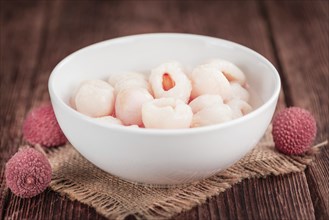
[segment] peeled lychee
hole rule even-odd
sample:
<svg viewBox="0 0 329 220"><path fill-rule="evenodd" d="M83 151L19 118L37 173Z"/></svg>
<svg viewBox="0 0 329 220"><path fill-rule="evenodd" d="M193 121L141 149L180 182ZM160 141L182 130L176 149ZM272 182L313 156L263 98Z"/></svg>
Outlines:
<svg viewBox="0 0 329 220"><path fill-rule="evenodd" d="M38 144L42 145L46 147L58 146L66 143L67 139L60 128L57 121L51 104L49 104L34 109L30 112L24 122L23 127L23 136L29 143L34 144Z"/></svg>
<svg viewBox="0 0 329 220"><path fill-rule="evenodd" d="M308 150L316 135L317 128L316 127L316 121L309 111L296 107L290 107L280 112L274 117L273 124L273 128L272 133L275 146L282 153L290 155L291 154L296 155L304 153Z"/></svg>
<svg viewBox="0 0 329 220"><path fill-rule="evenodd" d="M42 192L46 189L50 182L52 173L50 164L48 160L45 155L36 150L32 148L23 148L12 157L7 163L5 168L5 172L6 182L8 186L14 194L23 198L30 198Z"/></svg>

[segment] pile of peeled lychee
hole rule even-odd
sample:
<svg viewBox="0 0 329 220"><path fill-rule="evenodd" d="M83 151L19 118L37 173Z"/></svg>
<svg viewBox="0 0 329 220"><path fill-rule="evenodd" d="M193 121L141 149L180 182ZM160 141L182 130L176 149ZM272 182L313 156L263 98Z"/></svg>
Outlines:
<svg viewBox="0 0 329 220"><path fill-rule="evenodd" d="M30 198L44 191L50 183L52 174L51 166L42 147L54 147L64 145L67 141L57 122L52 106L49 104L33 109L27 116L23 124L23 136L25 140L31 144L34 148L29 146L21 147L17 153L13 155L11 159L7 162L5 169L5 176L7 185L15 195L25 198ZM276 149L281 152L288 155L297 155L305 153L310 147L316 135L316 123L314 118L311 113L303 109L296 107L291 107L283 110L276 115L273 120L273 128L272 133ZM35 149L40 145L39 150Z"/></svg>

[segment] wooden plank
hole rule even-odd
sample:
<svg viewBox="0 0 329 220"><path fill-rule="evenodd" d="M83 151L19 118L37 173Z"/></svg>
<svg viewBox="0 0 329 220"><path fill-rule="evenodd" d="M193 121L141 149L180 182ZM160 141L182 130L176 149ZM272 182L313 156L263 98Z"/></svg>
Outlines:
<svg viewBox="0 0 329 220"><path fill-rule="evenodd" d="M43 193L30 199L25 199L19 198L11 194L9 203L4 218L15 220L26 219L38 219L42 220L47 219L80 219L105 220L106 218L96 213L95 209L86 205L80 203L76 201L73 202L67 198L63 197L47 188L47 190Z"/></svg>
<svg viewBox="0 0 329 220"><path fill-rule="evenodd" d="M0 220L5 213L5 209L11 198L9 190L6 188L4 174L5 163L17 150L18 146L22 143L21 132L20 128L27 109L28 95L30 88L30 82L34 75L34 70L37 64L37 58L39 54L40 44L43 33L42 29L44 24L44 3L38 4L32 2L18 1L19 7L15 4L9 4L1 1L0 14L0 24L1 28L0 35L0 104L0 126L1 130L0 139L0 207Z"/></svg>
<svg viewBox="0 0 329 220"><path fill-rule="evenodd" d="M13 195L5 186L4 177L4 165L11 155L17 151L17 147L24 142L21 137L21 126L24 118L28 110L32 107L49 100L47 88L47 81L52 67L64 56L63 53L55 54L59 56L47 56L54 52L54 48L59 48L58 42L55 42L56 38L56 33L60 28L56 20L60 17L59 13L61 2L47 3L42 1L38 2L15 1L5 4L1 9L1 51L1 63L0 67L1 77L1 87L0 91L2 108L0 108L1 122L1 146L0 144L1 155L0 159L1 165L0 181L1 181L0 219L6 218L13 219L74 219L78 218L89 219L104 219L104 217L98 215L94 209L78 202L73 202L48 189L43 193L31 199L22 199ZM77 45L79 41L75 44L76 48L70 48L68 38L63 48L71 51L61 51L67 54L85 45ZM51 40L52 48L45 48L49 43L49 37ZM83 13L80 10L80 16L81 18ZM48 14L50 8L52 14ZM81 22L79 26L85 21L79 20ZM46 22L50 20L50 24ZM50 38L49 34L53 34ZM49 59L53 59L50 63Z"/></svg>
<svg viewBox="0 0 329 220"><path fill-rule="evenodd" d="M329 58L328 53L328 27L329 5L328 1L319 1L305 2L290 1L277 3L267 2L267 6L273 28L273 32L277 43L278 51L289 86L292 103L293 105L305 108L312 112L317 121L318 133L316 141L318 143L328 138L329 128L329 109L328 84L329 78L328 71L329 67L328 62ZM321 154L317 156L315 161L306 171L306 176L308 181L315 210L317 219L329 219L329 147L323 149Z"/></svg>
<svg viewBox="0 0 329 220"><path fill-rule="evenodd" d="M234 186L230 189L216 197L212 199L207 203L200 206L191 211L180 214L174 219L315 219L314 212L311 205L312 203L308 189L308 185L304 174L295 173L277 177L272 176L262 179L250 179L242 182ZM217 208L213 206L212 202L217 202ZM191 213L196 213L198 216L191 216ZM217 214L212 213L217 211Z"/></svg>
<svg viewBox="0 0 329 220"><path fill-rule="evenodd" d="M1 63L0 67L1 75L0 87L1 91L0 96L1 96L0 103L2 107L0 108L1 128L1 143L0 147L2 159L8 159L4 157L16 151L16 148L11 145L20 142L21 133L19 128L24 117L25 111L25 105L28 97L27 94L30 88L29 82L34 77L34 69L37 64L36 57L38 56L40 39L42 35L43 5L27 4L23 4L17 9L11 5L4 4L1 8L1 50L0 57ZM33 13L35 15L32 20L29 13Z"/></svg>
<svg viewBox="0 0 329 220"><path fill-rule="evenodd" d="M271 176L256 182L250 181L243 182L243 186L248 192L245 197L248 211L246 214L252 219L267 219L269 215L273 218L286 219L315 219L314 212L305 176L306 175L298 173L275 177ZM249 199L254 197L259 205L257 208L258 212L249 212L252 207L253 202L249 202ZM272 200L274 194L277 199ZM260 189L254 192L254 188Z"/></svg>
<svg viewBox="0 0 329 220"><path fill-rule="evenodd" d="M47 19L35 19L49 21L45 27L46 33L41 36L45 43L38 46L31 46L30 50L37 50L39 55L31 58L35 72L32 80L31 76L25 76L24 69L17 70L17 78L26 77L22 85L27 82L32 82L31 86L26 86L24 99L15 97L11 98L5 97L10 110L0 113L5 117L11 117L6 122L8 129L12 131L11 137L3 135L1 145L7 150L8 143L19 134L18 130L28 107L35 106L49 99L46 84L51 70L63 57L79 48L98 41L118 36L146 32L189 32L225 38L243 44L256 50L274 62L273 48L269 42L266 25L256 2L206 2L194 1L189 3L168 1L146 1L142 3L133 1L107 2L97 1L92 5L85 1L79 1L79 5L73 1L56 1L48 3ZM207 203L181 215L181 219L240 218L245 216L271 218L278 213L275 217L300 216L297 212L303 209L302 217L312 219L312 207L310 203L310 197L305 184L306 180L302 173L281 178L271 178L260 184L261 180L255 179L248 181L249 185L238 184L228 191L215 198L210 199ZM77 202L73 202L53 192L48 191L32 199L20 199L9 193L7 197L5 216L12 219L27 218L45 219L51 216L61 219L89 219L102 218L94 210ZM27 106L20 114L20 122L15 121L11 112L23 106ZM290 194L291 197L279 197L291 188L298 193ZM36 16L32 8L28 7L22 9L25 13ZM284 205L294 202L295 206L283 212ZM270 196L266 193L268 188L279 194ZM8 12L16 10L17 5L12 4ZM17 99L26 100L26 97L30 97L27 102L17 103ZM30 33L36 27L31 27L24 31ZM9 39L5 42L17 43L15 39ZM18 138L15 143L19 145L23 141ZM14 72L14 65L7 69ZM19 45L17 50L22 50L23 46ZM21 88L13 87L12 92ZM38 11L43 14L41 9L33 9ZM283 186L278 188L279 182ZM265 207L264 200L268 200ZM281 98L280 105L284 104ZM266 210L271 206L272 210ZM12 152L17 150L12 148ZM289 216L288 211L292 212Z"/></svg>

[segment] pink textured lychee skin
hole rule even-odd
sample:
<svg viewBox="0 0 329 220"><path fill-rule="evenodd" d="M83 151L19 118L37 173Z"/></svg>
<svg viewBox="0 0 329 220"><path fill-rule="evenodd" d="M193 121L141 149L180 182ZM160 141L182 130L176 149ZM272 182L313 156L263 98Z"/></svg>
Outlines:
<svg viewBox="0 0 329 220"><path fill-rule="evenodd" d="M272 133L275 146L279 151L285 154L290 155L296 155L304 153L308 150L316 135L317 128L316 127L316 122L314 118L311 113L301 108L295 107L291 107L286 109L285 109L276 115L273 120L273 128Z"/></svg>
<svg viewBox="0 0 329 220"><path fill-rule="evenodd" d="M42 145L46 147L50 147L57 146L65 144L68 141L60 128L55 116L52 106L48 104L32 110L28 115L24 122L23 127L23 136L29 143L34 144L38 144Z"/></svg>
<svg viewBox="0 0 329 220"><path fill-rule="evenodd" d="M23 148L12 157L7 163L5 169L5 174L7 186L9 187L14 194L23 198L30 198L44 191L50 183L52 174L51 166L48 160L45 155L36 150L32 148Z"/></svg>

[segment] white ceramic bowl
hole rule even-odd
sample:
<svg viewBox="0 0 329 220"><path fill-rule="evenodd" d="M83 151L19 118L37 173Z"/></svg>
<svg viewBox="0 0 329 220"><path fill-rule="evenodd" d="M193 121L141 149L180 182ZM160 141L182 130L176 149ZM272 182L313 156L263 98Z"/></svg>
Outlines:
<svg viewBox="0 0 329 220"><path fill-rule="evenodd" d="M277 71L269 61L254 51L238 44L224 40L210 37L187 34L145 34L119 38L98 43L82 49L70 55L60 62L53 71L49 80L49 92L56 116L60 126L70 142L86 159L105 171L129 181L152 184L175 184L191 182L208 177L232 165L241 158L256 145L264 133L270 122L275 109L280 89L280 79ZM187 66L195 66L211 58L221 58L232 61L244 71L252 91L252 100L255 110L246 116L221 124L191 129L173 130L142 129L100 124L76 111L69 106L69 99L74 89L81 81L89 79L106 79L110 72L132 70L144 72L168 60L176 60Z"/></svg>

